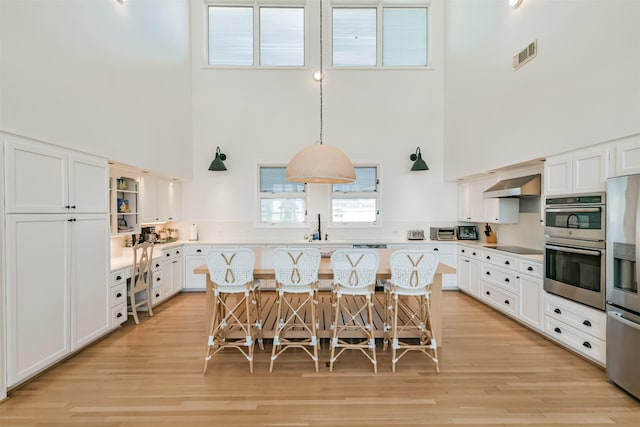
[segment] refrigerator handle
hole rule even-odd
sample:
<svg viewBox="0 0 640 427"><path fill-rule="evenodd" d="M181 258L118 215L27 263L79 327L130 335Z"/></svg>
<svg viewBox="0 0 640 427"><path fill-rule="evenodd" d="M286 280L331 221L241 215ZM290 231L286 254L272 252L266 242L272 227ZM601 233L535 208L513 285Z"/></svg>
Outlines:
<svg viewBox="0 0 640 427"><path fill-rule="evenodd" d="M608 310L607 315L613 319L611 320L615 320L622 323L627 326L640 331L640 325L625 318L624 318L622 314L616 311L609 311Z"/></svg>

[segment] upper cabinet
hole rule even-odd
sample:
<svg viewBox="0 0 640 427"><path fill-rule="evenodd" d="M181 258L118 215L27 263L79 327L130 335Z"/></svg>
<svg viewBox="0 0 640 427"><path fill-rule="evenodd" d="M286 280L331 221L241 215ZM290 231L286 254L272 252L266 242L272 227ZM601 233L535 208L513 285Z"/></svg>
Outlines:
<svg viewBox="0 0 640 427"><path fill-rule="evenodd" d="M544 177L545 195L563 195L605 191L606 182L609 172L609 147L597 147L577 151L567 154L547 158L545 164L545 173Z"/></svg>
<svg viewBox="0 0 640 427"><path fill-rule="evenodd" d="M483 192L498 181L500 177L492 177L492 179L486 180L477 180L458 184L458 218L460 221L473 222L483 222L504 224L511 223L517 223L519 219L519 200L510 198L484 198Z"/></svg>
<svg viewBox="0 0 640 427"><path fill-rule="evenodd" d="M5 136L5 169L7 178L5 182L5 208L7 213L109 213L109 202L107 192L109 176L108 165L104 159L73 152L47 144L12 136Z"/></svg>
<svg viewBox="0 0 640 427"><path fill-rule="evenodd" d="M129 172L121 172L116 170L112 170L110 181L111 215L110 226L112 235L125 234L140 234L140 214L139 191L139 181Z"/></svg>
<svg viewBox="0 0 640 427"><path fill-rule="evenodd" d="M178 219L180 202L180 190L178 182L173 182L165 178L148 175L143 175L141 182L142 190L142 223L151 223L172 221Z"/></svg>
<svg viewBox="0 0 640 427"><path fill-rule="evenodd" d="M635 135L622 139L614 143L615 161L613 176L620 176L640 173L640 134Z"/></svg>

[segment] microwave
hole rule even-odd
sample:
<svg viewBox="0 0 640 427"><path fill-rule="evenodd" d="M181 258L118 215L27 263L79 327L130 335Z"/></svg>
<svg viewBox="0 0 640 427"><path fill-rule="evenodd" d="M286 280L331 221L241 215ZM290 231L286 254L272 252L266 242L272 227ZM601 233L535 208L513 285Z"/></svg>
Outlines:
<svg viewBox="0 0 640 427"><path fill-rule="evenodd" d="M464 226L458 226L458 233L457 231L458 240L478 240L478 234L477 227L474 225L466 225Z"/></svg>

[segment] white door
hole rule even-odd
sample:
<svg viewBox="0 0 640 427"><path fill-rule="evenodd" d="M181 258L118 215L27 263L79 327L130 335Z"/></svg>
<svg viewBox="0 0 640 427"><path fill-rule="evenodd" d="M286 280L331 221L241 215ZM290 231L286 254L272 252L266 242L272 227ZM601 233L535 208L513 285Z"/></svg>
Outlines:
<svg viewBox="0 0 640 427"><path fill-rule="evenodd" d="M193 271L195 268L200 266L206 263L204 255L191 255L185 257L185 276L184 289L195 290L200 290L204 291L206 288L206 274L194 274Z"/></svg>
<svg viewBox="0 0 640 427"><path fill-rule="evenodd" d="M167 179L158 178L156 188L156 216L159 221L168 221L171 215L170 212L170 183Z"/></svg>
<svg viewBox="0 0 640 427"><path fill-rule="evenodd" d="M49 145L16 137L7 136L5 147L5 213L66 213L68 204L68 171L67 152Z"/></svg>
<svg viewBox="0 0 640 427"><path fill-rule="evenodd" d="M600 148L592 150L584 150L573 156L573 193L579 193L606 191L606 180L608 176L609 150L604 148Z"/></svg>
<svg viewBox="0 0 640 427"><path fill-rule="evenodd" d="M69 156L69 198L70 212L75 213L109 213L109 196L108 189L109 171L107 161L93 157L74 154Z"/></svg>
<svg viewBox="0 0 640 427"><path fill-rule="evenodd" d="M469 291L469 265L470 261L466 258L462 257L459 257L458 267L457 272L458 285L461 290L467 292Z"/></svg>
<svg viewBox="0 0 640 427"><path fill-rule="evenodd" d="M173 182L170 184L170 188L169 205L170 209L169 214L169 220L176 221L181 219L181 184L178 182Z"/></svg>
<svg viewBox="0 0 640 427"><path fill-rule="evenodd" d="M109 329L110 311L109 288L110 259L109 242L109 218L107 214L85 214L74 216L70 228L71 254L70 284L71 294L71 329L72 350L76 350L97 338Z"/></svg>
<svg viewBox="0 0 640 427"><path fill-rule="evenodd" d="M6 215L6 226L7 330L7 386L11 387L66 356L70 352L69 317L68 255L69 251L68 228L72 223L68 221L70 215Z"/></svg>
<svg viewBox="0 0 640 427"><path fill-rule="evenodd" d="M183 283L183 269L184 263L182 257L179 257L171 261L171 267L172 265L171 274L171 290L168 291L172 294L179 293L182 289Z"/></svg>
<svg viewBox="0 0 640 427"><path fill-rule="evenodd" d="M520 309L519 318L538 330L543 330L543 325L542 321L543 311L542 299L543 293L542 291L543 283L542 279L520 275L520 290L519 294L520 302L519 307Z"/></svg>
<svg viewBox="0 0 640 427"><path fill-rule="evenodd" d="M147 175L143 175L141 179L141 189L139 195L142 202L142 223L158 222L156 208L157 178Z"/></svg>
<svg viewBox="0 0 640 427"><path fill-rule="evenodd" d="M554 195L561 195L570 194L572 191L572 162L570 156L563 156L559 157L546 158L544 170L544 178L545 196Z"/></svg>
<svg viewBox="0 0 640 427"><path fill-rule="evenodd" d="M468 272L469 276L469 282L468 280L469 286L468 291L471 295L478 296L480 293L480 261L470 259L469 262Z"/></svg>

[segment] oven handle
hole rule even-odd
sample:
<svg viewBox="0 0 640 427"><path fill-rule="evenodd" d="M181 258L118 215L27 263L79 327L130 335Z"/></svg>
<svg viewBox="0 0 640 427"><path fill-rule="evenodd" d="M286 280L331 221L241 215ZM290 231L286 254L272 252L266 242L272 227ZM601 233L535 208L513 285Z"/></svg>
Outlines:
<svg viewBox="0 0 640 427"><path fill-rule="evenodd" d="M550 245L546 244L544 248L566 252L580 254L585 255L602 256L602 251L598 250L580 249L561 246Z"/></svg>
<svg viewBox="0 0 640 427"><path fill-rule="evenodd" d="M640 325L625 318L623 316L621 313L614 311L609 311L607 314L613 319L614 319L628 326L637 330L640 330Z"/></svg>
<svg viewBox="0 0 640 427"><path fill-rule="evenodd" d="M599 208L572 208L568 209L558 208L549 208L545 209L545 212L556 213L588 213L601 212L602 208L597 207Z"/></svg>

